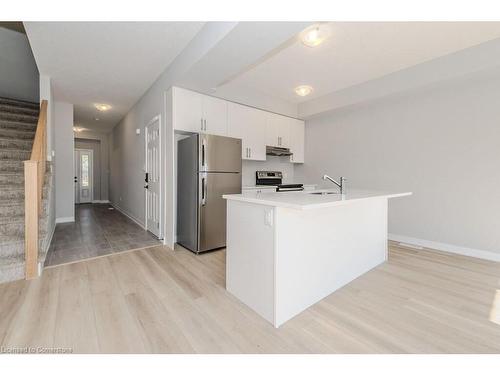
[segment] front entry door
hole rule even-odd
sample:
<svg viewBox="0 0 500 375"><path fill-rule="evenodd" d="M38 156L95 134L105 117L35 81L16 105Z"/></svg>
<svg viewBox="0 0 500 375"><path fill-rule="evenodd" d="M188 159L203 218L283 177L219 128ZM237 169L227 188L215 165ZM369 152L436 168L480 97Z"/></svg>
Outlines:
<svg viewBox="0 0 500 375"><path fill-rule="evenodd" d="M158 237L160 237L160 136L159 129L160 119L159 116L153 119L146 127L145 131L146 153L145 177L146 215L146 229Z"/></svg>
<svg viewBox="0 0 500 375"><path fill-rule="evenodd" d="M75 163L75 176L74 180L75 184L75 203L91 203L93 199L93 151L84 149L75 149L75 153L74 157Z"/></svg>

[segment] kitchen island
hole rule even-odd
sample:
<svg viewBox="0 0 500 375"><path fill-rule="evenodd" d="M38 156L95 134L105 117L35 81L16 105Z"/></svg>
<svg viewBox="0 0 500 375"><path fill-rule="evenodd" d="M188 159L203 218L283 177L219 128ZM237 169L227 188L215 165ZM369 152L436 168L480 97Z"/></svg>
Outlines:
<svg viewBox="0 0 500 375"><path fill-rule="evenodd" d="M385 261L387 257L387 229L388 199L411 195L411 193L388 193L368 191L350 191L346 194L339 194L332 190L295 192L247 192L243 194L223 195L227 202L226 288L229 292L277 327L349 282Z"/></svg>

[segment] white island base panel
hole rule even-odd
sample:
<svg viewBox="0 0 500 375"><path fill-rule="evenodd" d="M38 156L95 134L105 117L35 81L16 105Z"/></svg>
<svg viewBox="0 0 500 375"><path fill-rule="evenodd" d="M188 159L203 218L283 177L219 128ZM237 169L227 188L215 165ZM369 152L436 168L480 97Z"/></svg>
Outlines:
<svg viewBox="0 0 500 375"><path fill-rule="evenodd" d="M387 197L374 198L352 201L347 204L309 210L304 210L231 200L227 200L227 216L226 285L227 290L275 326L278 327L296 315L369 270L386 261L388 252L387 243L387 213L388 201Z"/></svg>

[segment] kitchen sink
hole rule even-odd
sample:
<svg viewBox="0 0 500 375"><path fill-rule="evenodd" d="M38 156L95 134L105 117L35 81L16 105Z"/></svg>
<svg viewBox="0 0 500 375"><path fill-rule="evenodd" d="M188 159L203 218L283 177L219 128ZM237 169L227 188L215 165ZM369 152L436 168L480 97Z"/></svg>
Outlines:
<svg viewBox="0 0 500 375"><path fill-rule="evenodd" d="M311 192L308 194L319 195L326 195L335 194L339 194L339 192L329 191L318 191L316 192Z"/></svg>

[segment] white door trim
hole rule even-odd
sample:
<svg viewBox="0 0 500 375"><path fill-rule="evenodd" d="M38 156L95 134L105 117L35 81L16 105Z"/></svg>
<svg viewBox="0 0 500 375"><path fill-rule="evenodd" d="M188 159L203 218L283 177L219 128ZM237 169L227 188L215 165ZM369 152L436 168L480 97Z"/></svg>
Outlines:
<svg viewBox="0 0 500 375"><path fill-rule="evenodd" d="M158 122L159 140L159 151L160 149L159 158L159 222L158 239L163 239L163 227L164 223L163 212L163 189L164 173L162 165L162 144L163 146L162 137L161 114L158 114L151 119L147 124L144 129L144 174L148 169L147 146L147 141L148 127L152 125L153 123ZM147 223L148 211L147 193L145 189L144 194L145 213L144 222L144 226L147 231L148 229Z"/></svg>
<svg viewBox="0 0 500 375"><path fill-rule="evenodd" d="M94 199L94 183L93 179L94 169L93 170L94 162L94 154L93 149L76 148L74 149L73 158L76 152L78 152L84 151L85 152L90 152L91 155L90 166L89 181L91 189L90 190L90 202L87 203L92 203ZM81 175L79 168L78 169L78 203L80 203L80 173ZM79 158L78 163L80 166L80 160ZM72 164L75 165L75 163ZM76 199L75 202L76 204Z"/></svg>

